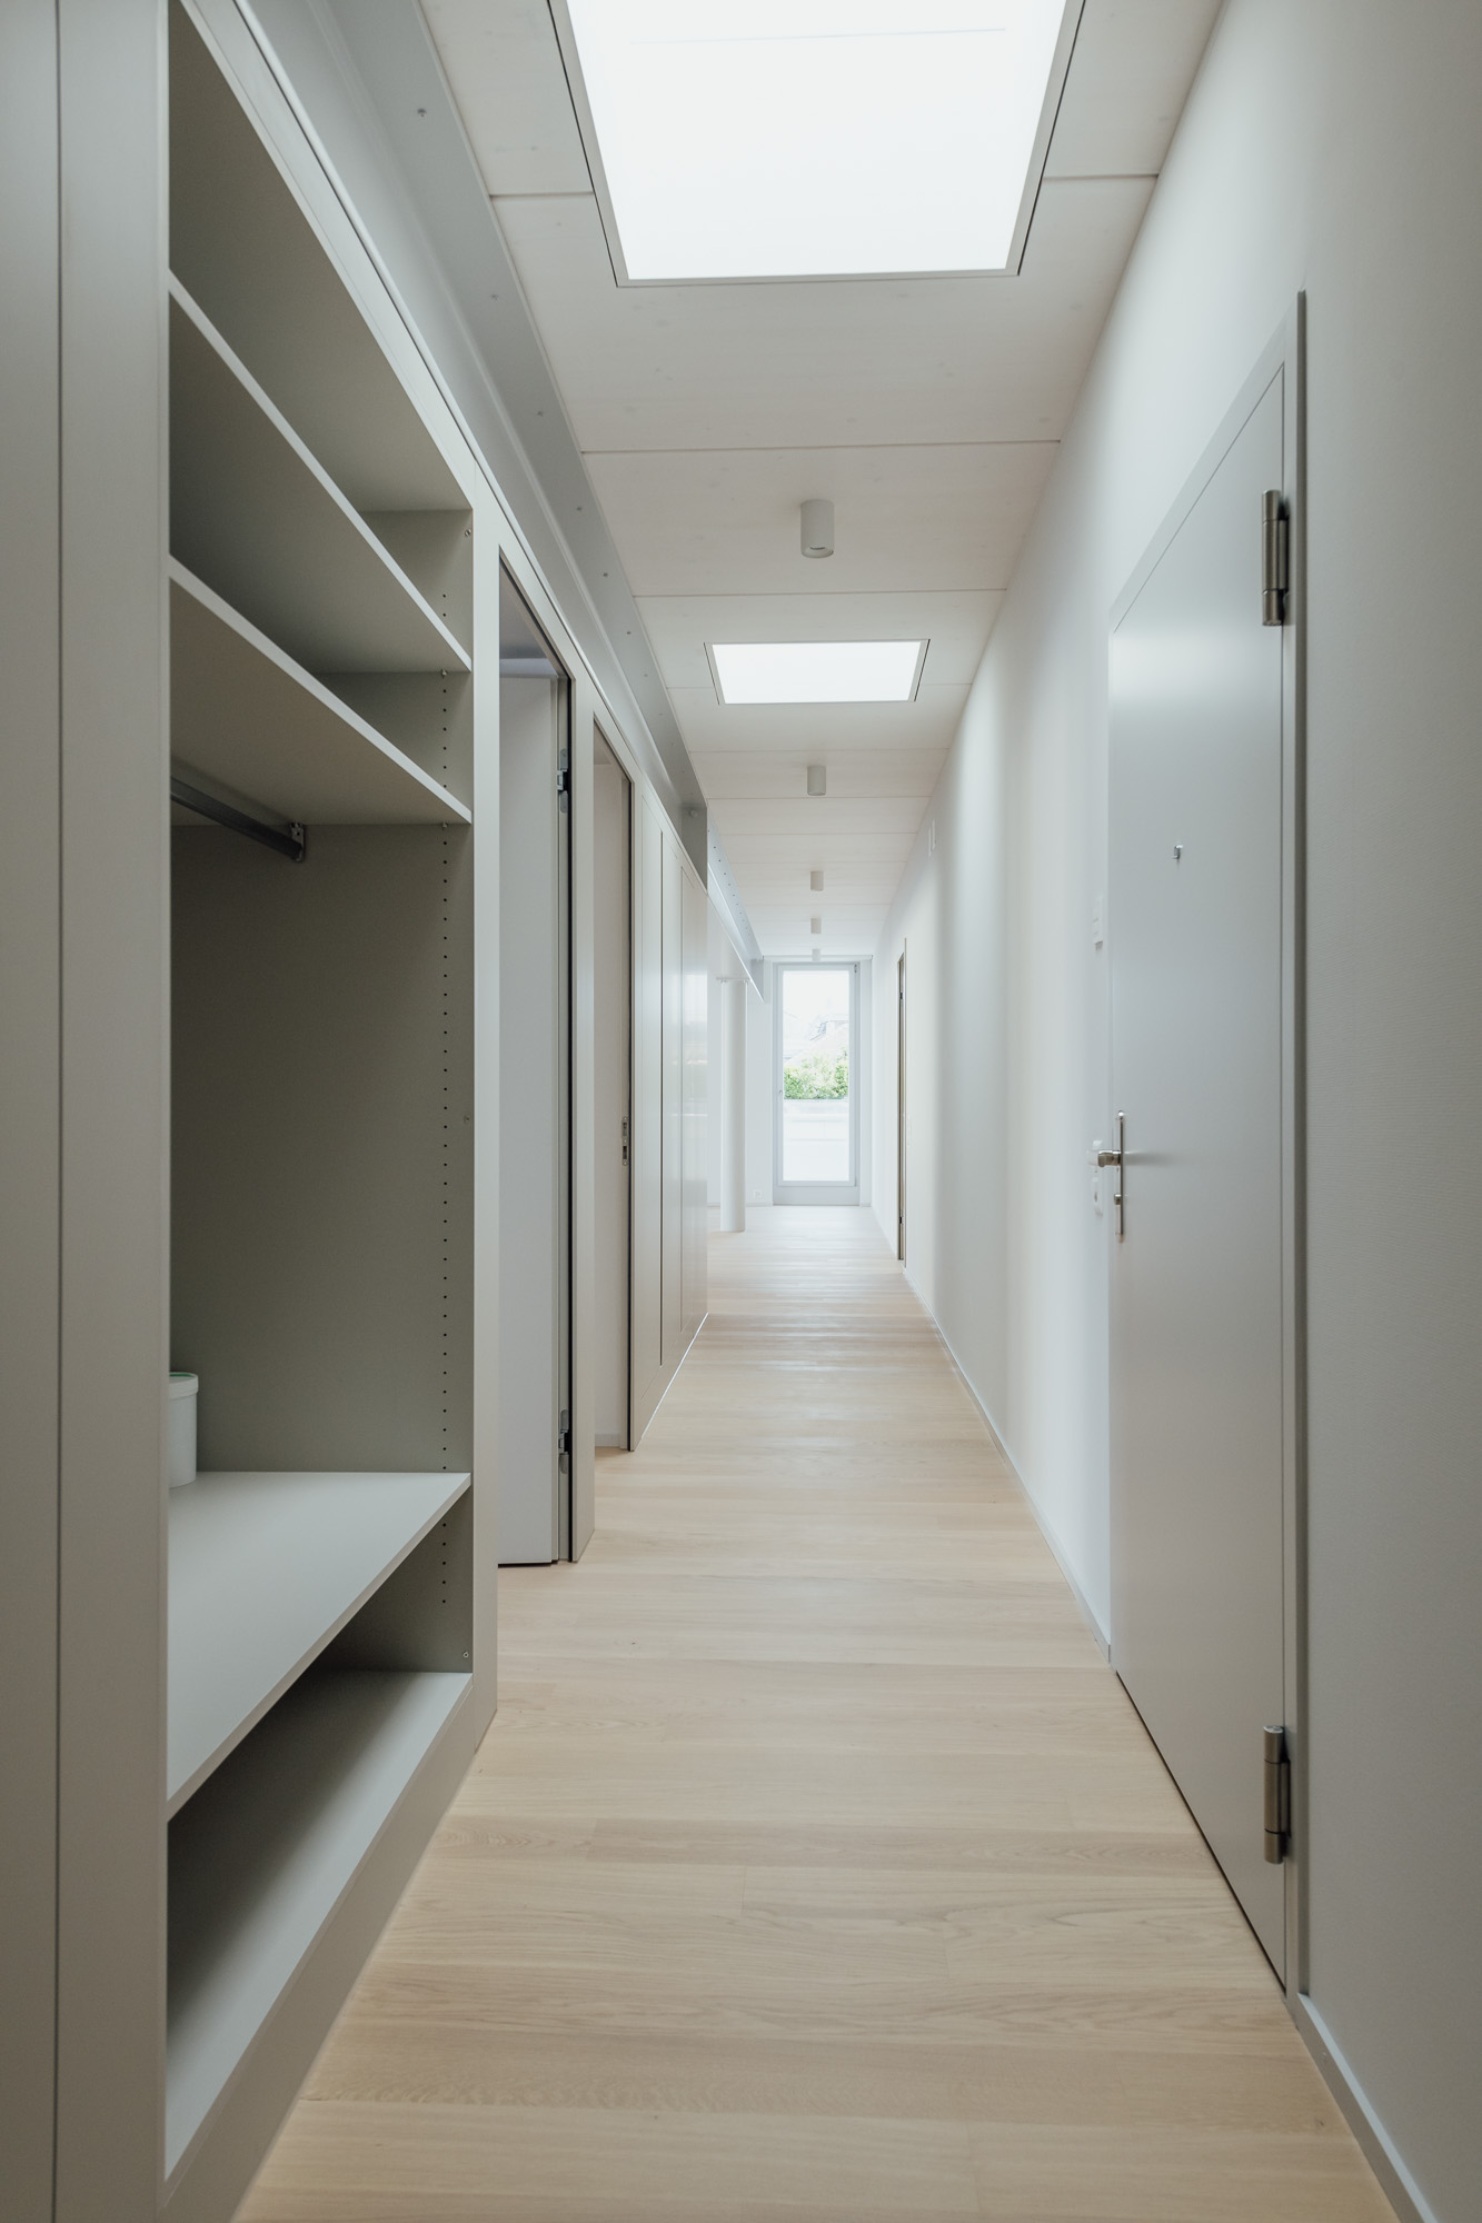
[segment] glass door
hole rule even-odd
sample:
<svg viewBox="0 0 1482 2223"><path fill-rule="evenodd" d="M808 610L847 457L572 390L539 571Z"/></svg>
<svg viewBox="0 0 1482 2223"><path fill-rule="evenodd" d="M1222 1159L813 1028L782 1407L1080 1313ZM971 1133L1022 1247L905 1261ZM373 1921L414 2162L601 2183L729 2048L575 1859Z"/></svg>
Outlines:
<svg viewBox="0 0 1482 2223"><path fill-rule="evenodd" d="M778 965L774 976L776 1107L774 1202L800 1204L858 1204L858 1080L856 1069L858 965L812 964Z"/></svg>

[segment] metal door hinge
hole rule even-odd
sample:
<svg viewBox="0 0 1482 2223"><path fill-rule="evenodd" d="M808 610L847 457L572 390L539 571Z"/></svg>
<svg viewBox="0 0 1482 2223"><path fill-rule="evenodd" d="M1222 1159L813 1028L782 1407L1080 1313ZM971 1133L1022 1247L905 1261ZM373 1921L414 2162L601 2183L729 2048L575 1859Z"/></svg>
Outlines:
<svg viewBox="0 0 1482 2223"><path fill-rule="evenodd" d="M1263 1729L1264 1751L1264 1851L1267 1864L1280 1865L1286 1858L1290 1847L1291 1825L1291 1771L1284 1726L1267 1726Z"/></svg>
<svg viewBox="0 0 1482 2223"><path fill-rule="evenodd" d="M627 1164L629 1157L629 1122L626 1118L621 1122L622 1136L622 1163Z"/></svg>
<svg viewBox="0 0 1482 2223"><path fill-rule="evenodd" d="M1262 563L1263 602L1262 623L1267 626L1280 626L1286 623L1289 591L1290 535L1289 520L1280 491L1267 491L1263 499L1263 530Z"/></svg>
<svg viewBox="0 0 1482 2223"><path fill-rule="evenodd" d="M559 810L564 811L569 808L570 781L569 754L564 748L559 755L556 776L556 788Z"/></svg>
<svg viewBox="0 0 1482 2223"><path fill-rule="evenodd" d="M570 1416L569 1409L562 1408L558 1432L558 1456L563 1468L569 1459L571 1447Z"/></svg>

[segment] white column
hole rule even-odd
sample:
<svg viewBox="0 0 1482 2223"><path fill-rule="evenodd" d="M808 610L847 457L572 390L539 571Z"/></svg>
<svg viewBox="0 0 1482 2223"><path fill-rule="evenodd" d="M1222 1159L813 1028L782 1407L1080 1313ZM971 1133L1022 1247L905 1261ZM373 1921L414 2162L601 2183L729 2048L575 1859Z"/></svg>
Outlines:
<svg viewBox="0 0 1482 2223"><path fill-rule="evenodd" d="M727 1232L745 1231L745 1089L746 985L741 979L727 979L723 982L722 1045L722 1142L720 1231Z"/></svg>

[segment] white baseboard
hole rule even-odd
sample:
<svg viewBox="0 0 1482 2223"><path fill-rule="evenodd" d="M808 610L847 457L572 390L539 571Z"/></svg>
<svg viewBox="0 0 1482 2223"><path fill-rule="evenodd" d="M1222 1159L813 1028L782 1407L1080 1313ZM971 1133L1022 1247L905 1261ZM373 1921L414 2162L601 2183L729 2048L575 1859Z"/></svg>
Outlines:
<svg viewBox="0 0 1482 2223"><path fill-rule="evenodd" d="M995 1419L930 1308L921 1300L933 1329L967 1390L998 1451L1024 1498L1103 1656L1109 1661L1111 1656L1109 1636L1082 1589L1059 1539L1016 1465Z"/></svg>

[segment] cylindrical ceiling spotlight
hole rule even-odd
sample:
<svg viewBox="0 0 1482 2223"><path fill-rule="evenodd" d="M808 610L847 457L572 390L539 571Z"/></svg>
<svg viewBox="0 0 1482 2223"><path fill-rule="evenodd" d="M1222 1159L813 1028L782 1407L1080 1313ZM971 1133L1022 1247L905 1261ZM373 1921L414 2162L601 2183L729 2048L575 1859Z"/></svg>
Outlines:
<svg viewBox="0 0 1482 2223"><path fill-rule="evenodd" d="M809 498L801 504L801 552L805 558L818 559L831 557L834 552L834 506L831 500L823 498Z"/></svg>
<svg viewBox="0 0 1482 2223"><path fill-rule="evenodd" d="M819 937L822 933L822 915L813 915L810 919L810 937Z"/></svg>
<svg viewBox="0 0 1482 2223"><path fill-rule="evenodd" d="M807 766L807 792L809 796L820 797L827 793L827 775L825 766L816 764Z"/></svg>
<svg viewBox="0 0 1482 2223"><path fill-rule="evenodd" d="M814 892L822 892L824 885L824 875L823 870L814 868L810 873L810 889Z"/></svg>

